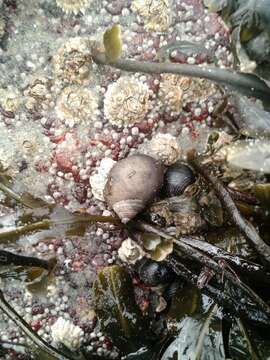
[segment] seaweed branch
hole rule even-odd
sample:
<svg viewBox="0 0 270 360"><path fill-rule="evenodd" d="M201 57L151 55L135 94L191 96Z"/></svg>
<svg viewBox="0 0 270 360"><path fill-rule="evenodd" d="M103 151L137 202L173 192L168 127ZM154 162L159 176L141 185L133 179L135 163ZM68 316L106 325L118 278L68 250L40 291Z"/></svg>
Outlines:
<svg viewBox="0 0 270 360"><path fill-rule="evenodd" d="M111 216L93 215L75 215L73 216L59 219L59 220L46 219L36 222L21 226L11 230L7 231L0 232L0 240L10 238L16 237L30 233L34 231L43 230L48 230L51 226L60 225L66 225L87 224L91 224L99 222L102 223L120 224L120 220L115 217Z"/></svg>
<svg viewBox="0 0 270 360"><path fill-rule="evenodd" d="M169 73L194 77L204 78L229 86L233 87L249 96L253 96L262 100L268 101L270 96L270 89L263 80L260 80L257 76L250 74L244 74L234 70L215 68L217 67L204 67L196 65L183 64L165 63L145 62L123 59L119 59L109 64L107 62L105 54L101 53L93 54L93 60L100 65L108 65L124 71L133 72L138 72L154 74Z"/></svg>
<svg viewBox="0 0 270 360"><path fill-rule="evenodd" d="M252 321L256 323L260 322L262 324L269 326L269 313L265 313L260 311L255 307L250 306L248 299L242 303L239 297L232 296L224 291L217 288L208 284L207 284L200 290L204 293L213 299L217 303L230 312L234 311L238 316L240 312L241 315L246 314L247 318ZM173 269L176 274L187 281L197 287L198 276L191 271L184 265L180 262L178 258L173 254L165 260L168 265Z"/></svg>
<svg viewBox="0 0 270 360"><path fill-rule="evenodd" d="M23 203L20 196L14 192L8 187L1 182L0 183L0 191L1 189L4 193L18 202L23 204Z"/></svg>
<svg viewBox="0 0 270 360"><path fill-rule="evenodd" d="M213 270L217 273L223 276L233 287L241 289L243 293L247 295L247 298L251 299L256 304L270 317L270 307L249 287L241 281L236 278L227 270L223 268L214 260L200 251L186 243L181 241L181 237L179 240L171 236L165 232L161 230L156 227L146 223L142 221L133 221L131 225L140 230L153 233L163 238L168 239L172 239L175 245L177 245L177 249L175 249L175 253L179 251L184 254L189 258L196 261L205 266Z"/></svg>
<svg viewBox="0 0 270 360"><path fill-rule="evenodd" d="M193 166L195 170L199 172L208 182L210 182L223 205L229 214L233 223L236 226L249 242L251 246L255 249L260 256L263 262L270 268L270 248L261 238L252 224L243 218L241 214L237 208L231 196L220 180L218 180L215 176L211 174L199 163L196 151L191 150L187 155L189 163Z"/></svg>
<svg viewBox="0 0 270 360"><path fill-rule="evenodd" d="M245 275L249 278L253 278L255 280L263 282L270 284L270 273L265 272L265 270L260 264L253 263L234 254L234 255L220 248L209 243L192 237L183 236L179 239L186 244L191 246L196 249L205 253L210 256L215 260L219 260L221 259L226 261L232 266L238 270L241 274Z"/></svg>
<svg viewBox="0 0 270 360"><path fill-rule="evenodd" d="M34 257L20 255L9 252L4 250L0 250L0 265L16 265L23 266L36 267L40 267L50 271L51 270L53 269L56 264L56 259L54 258L47 260Z"/></svg>

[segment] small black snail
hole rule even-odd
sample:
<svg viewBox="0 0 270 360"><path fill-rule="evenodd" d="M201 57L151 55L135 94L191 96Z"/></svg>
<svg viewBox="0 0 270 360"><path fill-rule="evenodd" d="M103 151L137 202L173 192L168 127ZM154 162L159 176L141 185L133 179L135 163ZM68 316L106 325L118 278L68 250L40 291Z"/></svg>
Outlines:
<svg viewBox="0 0 270 360"><path fill-rule="evenodd" d="M166 265L160 262L156 262L152 260L148 259L143 259L141 263L139 264L138 269L138 273L141 280L147 285L153 287L164 285L169 285L167 284L171 283L175 276L174 272Z"/></svg>
<svg viewBox="0 0 270 360"><path fill-rule="evenodd" d="M190 184L194 183L196 179L194 174L190 167L182 163L176 163L169 167L164 176L164 182L162 192L165 197L170 197L177 196L181 195L184 191Z"/></svg>
<svg viewBox="0 0 270 360"><path fill-rule="evenodd" d="M164 170L162 165L158 161L151 157L146 155L139 154L130 156L117 162L110 171L104 191L104 197L107 203L115 212L124 224L133 218L146 207L147 204L152 201L161 189L163 182Z"/></svg>

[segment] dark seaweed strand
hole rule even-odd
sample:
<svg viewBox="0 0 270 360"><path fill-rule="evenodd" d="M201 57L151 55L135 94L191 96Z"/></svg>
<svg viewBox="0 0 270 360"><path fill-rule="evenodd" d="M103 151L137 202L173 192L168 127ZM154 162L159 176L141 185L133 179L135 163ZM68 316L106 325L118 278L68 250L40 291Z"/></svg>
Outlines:
<svg viewBox="0 0 270 360"><path fill-rule="evenodd" d="M173 270L176 274L177 275L184 278L187 282L197 287L198 276L191 271L184 265L178 261L179 260L172 255L167 259L165 261ZM201 291L223 306L226 305L226 307L233 308L235 309L235 305L233 300L229 297L222 291L213 287L208 284L206 284L201 290L200 288Z"/></svg>
<svg viewBox="0 0 270 360"><path fill-rule="evenodd" d="M252 247L256 250L265 264L270 268L270 247L261 239L253 225L243 218L241 214L237 208L231 196L224 186L221 181L211 174L199 163L196 151L191 150L187 155L189 163L192 165L194 169L200 173L207 181L211 183L218 197L222 203L224 207L231 216L231 220L249 242Z"/></svg>
<svg viewBox="0 0 270 360"><path fill-rule="evenodd" d="M232 189L228 187L226 187L227 190L231 196L235 201L241 201L254 205L259 205L259 203L255 196Z"/></svg>
<svg viewBox="0 0 270 360"><path fill-rule="evenodd" d="M211 298L217 303L228 311L232 313L232 308L234 315L246 314L245 317L250 320L261 324L269 326L270 322L269 314L262 313L258 314L254 314L255 309L248 310L247 304L242 304L239 299L235 300L233 297L229 296L223 291L216 288L208 284L206 284L200 291L205 294ZM177 259L174 254L170 256L165 260L166 264L171 267L177 275L186 280L187 282L197 286L198 276L192 272L185 266L179 262L178 257Z"/></svg>
<svg viewBox="0 0 270 360"><path fill-rule="evenodd" d="M270 284L270 273L266 273L264 269L261 265L248 261L242 258L237 255L234 255L218 247L204 241L191 237L183 236L178 240L185 243L199 250L204 252L215 260L222 259L226 260L229 264L233 266L240 272L244 275L249 276L256 279Z"/></svg>
<svg viewBox="0 0 270 360"><path fill-rule="evenodd" d="M23 318L9 305L5 299L1 290L0 291L0 307L5 314L18 325L19 328L41 349L47 353L53 356L57 359L62 360L72 360L77 359L75 360L81 359L81 356L77 356L71 357L64 354L49 344L37 334L36 334Z"/></svg>
<svg viewBox="0 0 270 360"><path fill-rule="evenodd" d="M255 76L250 74L243 74L234 70L223 69L212 67L202 67L197 65L166 63L144 62L122 59L117 60L113 63L107 64L105 54L100 53L93 55L93 60L100 65L108 65L118 69L130 72L138 72L154 74L169 73L195 77L205 78L213 81L234 87L239 90L240 88L246 94L260 99L268 102L270 95L270 89L266 84L266 83Z"/></svg>
<svg viewBox="0 0 270 360"><path fill-rule="evenodd" d="M174 250L175 252L179 251L187 256L191 259L196 261L205 266L213 270L217 273L223 276L232 286L240 288L243 292L259 306L260 306L262 310L270 316L270 309L268 305L249 287L233 275L227 270L223 268L221 268L219 264L208 256L191 246L169 235L165 232L153 226L142 221L133 221L132 225L138 229L154 233L163 238L173 240L174 244L178 246Z"/></svg>
<svg viewBox="0 0 270 360"><path fill-rule="evenodd" d="M33 257L24 256L12 253L7 251L1 250L0 251L0 265L16 265L34 267L40 267L49 270L52 268L52 261L50 261Z"/></svg>

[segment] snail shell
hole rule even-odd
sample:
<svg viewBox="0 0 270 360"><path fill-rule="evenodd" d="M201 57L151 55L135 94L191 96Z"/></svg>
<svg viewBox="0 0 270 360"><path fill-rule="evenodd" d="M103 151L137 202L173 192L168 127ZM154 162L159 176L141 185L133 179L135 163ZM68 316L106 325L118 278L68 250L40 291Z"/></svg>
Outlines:
<svg viewBox="0 0 270 360"><path fill-rule="evenodd" d="M143 261L142 262L139 267L138 272L140 279L147 285L153 287L164 285L168 285L173 280L175 275L173 271L166 265L161 262L156 262L149 259Z"/></svg>
<svg viewBox="0 0 270 360"><path fill-rule="evenodd" d="M104 197L107 203L117 214L123 223L126 223L133 218L144 209L147 204L152 201L161 188L163 183L163 174L164 176L163 166L155 159L149 156L141 154L133 155L117 162L110 171L104 191Z"/></svg>
<svg viewBox="0 0 270 360"><path fill-rule="evenodd" d="M168 169L165 174L164 179L163 192L164 196L169 197L177 196L181 195L184 191L190 184L194 183L196 179L194 174L190 167L182 163L176 163L171 166Z"/></svg>

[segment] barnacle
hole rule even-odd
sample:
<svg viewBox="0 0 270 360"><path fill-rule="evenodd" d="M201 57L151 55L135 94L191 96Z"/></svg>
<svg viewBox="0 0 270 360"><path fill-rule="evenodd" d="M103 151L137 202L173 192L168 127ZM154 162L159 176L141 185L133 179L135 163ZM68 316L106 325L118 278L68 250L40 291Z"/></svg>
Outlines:
<svg viewBox="0 0 270 360"><path fill-rule="evenodd" d="M87 37L75 37L67 40L65 44L60 48L57 53L53 58L53 62L55 74L59 79L69 83L76 83L81 84L88 76L91 70L92 58L91 53L94 42Z"/></svg>
<svg viewBox="0 0 270 360"><path fill-rule="evenodd" d="M63 344L68 348L72 350L75 350L79 348L81 344L83 336L83 332L81 328L75 325L70 321L60 317L57 320L51 327L52 335L53 340L57 343L61 343Z"/></svg>
<svg viewBox="0 0 270 360"><path fill-rule="evenodd" d="M150 91L147 84L133 77L122 76L115 82L109 85L104 100L104 113L108 120L113 124L120 126L131 124L142 121L150 109L151 104L150 99Z"/></svg>
<svg viewBox="0 0 270 360"><path fill-rule="evenodd" d="M110 171L116 162L109 158L103 158L100 163L100 165L97 173L91 176L90 177L89 181L91 186L92 192L95 198L99 200L104 201L104 197L103 193L107 180Z"/></svg>
<svg viewBox="0 0 270 360"><path fill-rule="evenodd" d="M165 109L175 113L179 113L182 109L183 97L183 90L184 92L186 82L184 77L176 75L170 74L162 74L161 77L159 93L159 97Z"/></svg>
<svg viewBox="0 0 270 360"><path fill-rule="evenodd" d="M3 19L0 15L0 40L1 40L5 33L6 25L4 18Z"/></svg>
<svg viewBox="0 0 270 360"><path fill-rule="evenodd" d="M150 256L152 260L159 261L163 261L168 255L172 253L173 249L173 241L170 239L166 240L154 234L146 233L144 233L142 237L143 244L144 248Z"/></svg>
<svg viewBox="0 0 270 360"><path fill-rule="evenodd" d="M26 97L26 101L25 106L30 110L37 110L43 106L44 102L47 106L50 100L50 89L52 85L52 80L46 77L42 76L38 76L31 80L28 86L24 92L24 94Z"/></svg>
<svg viewBox="0 0 270 360"><path fill-rule="evenodd" d="M40 125L30 122L20 126L16 126L14 133L12 135L12 139L17 150L18 159L24 160L28 163L32 165L37 165L42 162L42 164L48 164L51 157L51 152L54 146L50 141L48 137L43 134L43 129Z"/></svg>
<svg viewBox="0 0 270 360"><path fill-rule="evenodd" d="M92 1L93 0L56 0L57 5L65 12L68 13L72 13L76 14L80 12L84 13L85 11L90 5Z"/></svg>
<svg viewBox="0 0 270 360"><path fill-rule="evenodd" d="M8 173L13 173L12 169L14 169L13 166L13 162L16 158L16 150L12 142L12 139L10 133L5 127L1 127L0 134L0 172L3 171L8 171Z"/></svg>
<svg viewBox="0 0 270 360"><path fill-rule="evenodd" d="M10 88L8 89L0 89L0 106L7 112L15 112L21 104L22 102L22 98L16 88Z"/></svg>
<svg viewBox="0 0 270 360"><path fill-rule="evenodd" d="M118 254L121 260L130 264L134 264L139 260L145 255L145 253L139 245L130 238L128 238L122 242L121 246L118 251Z"/></svg>
<svg viewBox="0 0 270 360"><path fill-rule="evenodd" d="M17 174L21 171L22 164L25 164L24 167L33 168L42 164L44 166L49 165L52 150L54 146L48 137L43 134L43 128L39 125L34 123L18 124L13 131L13 129L8 130L3 128L0 133L0 160L1 168L7 171L9 175L13 176Z"/></svg>
<svg viewBox="0 0 270 360"><path fill-rule="evenodd" d="M133 11L138 13L143 19L146 30L149 31L163 32L168 30L170 23L170 13L169 0L134 0L132 3L131 8Z"/></svg>
<svg viewBox="0 0 270 360"><path fill-rule="evenodd" d="M58 99L56 108L56 112L60 119L65 120L66 124L73 128L74 123L79 123L85 121L93 121L96 117L96 112L98 108L98 97L96 93L92 90L88 88L83 88L74 86L72 87L66 87L61 93Z"/></svg>
<svg viewBox="0 0 270 360"><path fill-rule="evenodd" d="M152 156L159 159L160 160L166 165L170 165L177 161L180 158L181 154L181 148L176 138L170 134L164 134L160 133L153 137L149 143L147 152Z"/></svg>
<svg viewBox="0 0 270 360"><path fill-rule="evenodd" d="M41 198L47 201L47 194L49 183L50 185L51 177L49 176L44 176L44 173L37 171L34 166L29 166L25 170L18 172L14 178L13 189L15 192L20 193L27 192L36 197Z"/></svg>

